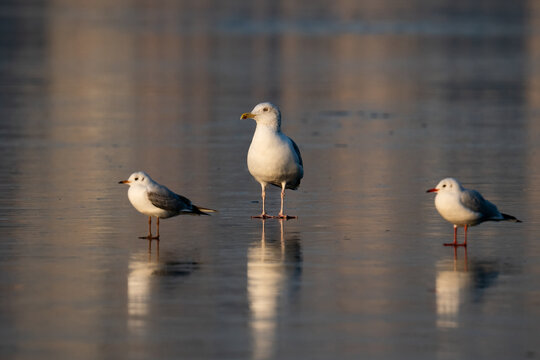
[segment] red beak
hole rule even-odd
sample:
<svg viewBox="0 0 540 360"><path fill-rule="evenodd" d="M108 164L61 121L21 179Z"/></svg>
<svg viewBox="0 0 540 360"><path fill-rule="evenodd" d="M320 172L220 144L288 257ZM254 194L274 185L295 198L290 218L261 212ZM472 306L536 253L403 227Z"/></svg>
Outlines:
<svg viewBox="0 0 540 360"><path fill-rule="evenodd" d="M436 192L439 190L436 188L431 188L433 189L429 189L425 192L431 193L429 192Z"/></svg>

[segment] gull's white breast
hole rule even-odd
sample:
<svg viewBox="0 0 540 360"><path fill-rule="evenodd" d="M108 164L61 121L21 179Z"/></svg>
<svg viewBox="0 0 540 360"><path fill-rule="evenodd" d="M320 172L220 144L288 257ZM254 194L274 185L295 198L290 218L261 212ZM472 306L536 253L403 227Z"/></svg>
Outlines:
<svg viewBox="0 0 540 360"><path fill-rule="evenodd" d="M436 208L442 217L453 224L461 226L468 225L476 225L482 217L480 213L473 211L462 204L459 193L438 193L435 198L435 204Z"/></svg>
<svg viewBox="0 0 540 360"><path fill-rule="evenodd" d="M128 191L128 197L132 205L140 212L144 214L149 216L160 217L166 217L168 214L168 212L153 205L148 198L147 193L147 188L143 186L131 185Z"/></svg>
<svg viewBox="0 0 540 360"><path fill-rule="evenodd" d="M251 174L256 180L270 183L279 184L283 181L290 182L295 182L298 178L302 176L302 170L291 142L283 133L275 131L264 126L257 126L248 153L247 159L248 169Z"/></svg>

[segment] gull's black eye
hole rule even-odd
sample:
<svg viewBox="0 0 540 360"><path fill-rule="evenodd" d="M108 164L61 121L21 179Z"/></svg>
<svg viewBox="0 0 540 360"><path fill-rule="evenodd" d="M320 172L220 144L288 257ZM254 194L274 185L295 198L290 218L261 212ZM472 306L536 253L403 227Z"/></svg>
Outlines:
<svg viewBox="0 0 540 360"><path fill-rule="evenodd" d="M133 180L138 181L138 177L137 177Z"/></svg>
<svg viewBox="0 0 540 360"><path fill-rule="evenodd" d="M443 186L443 188L446 187L446 184L443 184L442 188Z"/></svg>
<svg viewBox="0 0 540 360"><path fill-rule="evenodd" d="M262 109L264 110L262 111L267 112L269 110L268 107L266 107Z"/></svg>

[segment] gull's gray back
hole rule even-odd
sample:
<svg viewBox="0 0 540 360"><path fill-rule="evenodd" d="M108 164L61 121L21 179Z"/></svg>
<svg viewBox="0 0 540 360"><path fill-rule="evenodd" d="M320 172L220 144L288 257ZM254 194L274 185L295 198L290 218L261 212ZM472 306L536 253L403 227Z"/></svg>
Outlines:
<svg viewBox="0 0 540 360"><path fill-rule="evenodd" d="M461 195L460 202L465 206L472 211L482 214L482 218L485 220L502 218L502 217L496 206L492 203L485 199L483 197L478 191L474 190L464 189Z"/></svg>
<svg viewBox="0 0 540 360"><path fill-rule="evenodd" d="M188 212L192 210L192 204L190 200L169 190L169 189L163 186L159 186L152 189L148 191L148 198L153 205L157 207L167 211L172 213L177 214L183 211L188 211Z"/></svg>

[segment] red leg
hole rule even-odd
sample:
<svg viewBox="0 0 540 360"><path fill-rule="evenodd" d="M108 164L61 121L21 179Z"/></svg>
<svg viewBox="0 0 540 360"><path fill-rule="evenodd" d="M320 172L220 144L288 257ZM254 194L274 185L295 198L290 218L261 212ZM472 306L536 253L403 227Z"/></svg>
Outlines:
<svg viewBox="0 0 540 360"><path fill-rule="evenodd" d="M465 240L464 243L460 244L457 241L457 230L458 226L456 225L454 225L454 242L452 243L444 243L444 246L455 246L453 247L460 246L467 246L467 230L468 226L466 224L464 227Z"/></svg>
<svg viewBox="0 0 540 360"><path fill-rule="evenodd" d="M452 243L446 243L442 244L445 246L458 246L457 239L457 227L458 229L457 225L454 225L454 242Z"/></svg>
<svg viewBox="0 0 540 360"><path fill-rule="evenodd" d="M148 225L148 234L145 238L144 236L138 237L141 239L150 239L152 238L151 229L151 216L149 216Z"/></svg>

